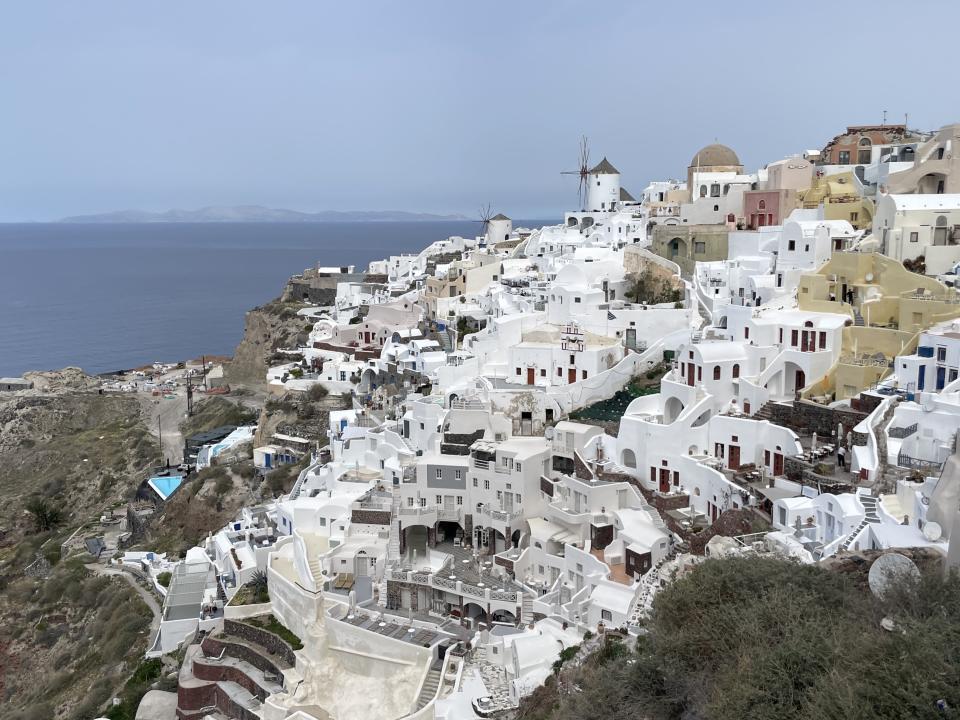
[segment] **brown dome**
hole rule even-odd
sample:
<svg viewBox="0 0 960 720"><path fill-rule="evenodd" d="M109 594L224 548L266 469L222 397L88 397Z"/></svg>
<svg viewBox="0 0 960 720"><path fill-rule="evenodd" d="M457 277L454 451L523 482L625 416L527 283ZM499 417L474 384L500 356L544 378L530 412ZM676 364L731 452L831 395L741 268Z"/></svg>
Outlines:
<svg viewBox="0 0 960 720"><path fill-rule="evenodd" d="M740 160L734 151L730 148L721 144L711 144L701 149L693 158L689 167L741 166Z"/></svg>

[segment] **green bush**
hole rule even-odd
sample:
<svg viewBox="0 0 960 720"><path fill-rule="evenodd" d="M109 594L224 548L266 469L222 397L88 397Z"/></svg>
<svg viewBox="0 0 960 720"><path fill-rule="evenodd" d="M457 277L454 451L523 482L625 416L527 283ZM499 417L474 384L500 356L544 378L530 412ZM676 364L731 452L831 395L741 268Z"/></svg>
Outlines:
<svg viewBox="0 0 960 720"><path fill-rule="evenodd" d="M171 572L165 571L158 574L156 578L157 583L163 587L168 588L172 577Z"/></svg>
<svg viewBox="0 0 960 720"><path fill-rule="evenodd" d="M519 720L586 720L597 717L613 720L707 718L711 720L838 718L931 718L954 717L937 711L936 702L943 699L949 708L960 708L960 642L960 578L955 574L945 580L938 571L924 576L918 588L903 588L880 602L867 590L862 574L829 571L820 567L767 558L710 559L659 593L635 649L610 639L580 667L564 669L565 655L558 662L562 683L536 691L519 709ZM901 632L888 632L879 627L882 617L893 617ZM580 692L559 693L559 686L580 688Z"/></svg>

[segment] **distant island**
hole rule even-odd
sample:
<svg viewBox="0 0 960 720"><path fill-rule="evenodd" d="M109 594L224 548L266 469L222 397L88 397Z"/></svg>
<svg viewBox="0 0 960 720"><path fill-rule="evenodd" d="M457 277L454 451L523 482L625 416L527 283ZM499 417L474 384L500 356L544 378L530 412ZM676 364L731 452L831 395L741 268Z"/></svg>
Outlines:
<svg viewBox="0 0 960 720"><path fill-rule="evenodd" d="M173 209L161 212L153 212L137 210L125 210L99 214L79 215L62 218L57 222L66 223L223 223L227 222L246 223L312 223L335 222L405 222L460 221L471 219L459 214L443 215L390 210L380 211L323 211L312 213L250 205L237 206L212 206L194 210Z"/></svg>

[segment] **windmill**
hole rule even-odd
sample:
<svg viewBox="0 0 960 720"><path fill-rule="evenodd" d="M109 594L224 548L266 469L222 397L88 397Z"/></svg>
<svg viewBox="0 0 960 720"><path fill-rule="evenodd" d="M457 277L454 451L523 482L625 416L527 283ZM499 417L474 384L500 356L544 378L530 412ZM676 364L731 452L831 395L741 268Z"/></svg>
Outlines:
<svg viewBox="0 0 960 720"><path fill-rule="evenodd" d="M482 224L481 231L482 236L486 236L489 224L493 218L492 211L492 206L488 202L485 206L481 206L479 210L479 219L474 222L479 222Z"/></svg>
<svg viewBox="0 0 960 720"><path fill-rule="evenodd" d="M580 141L579 166L577 170L571 171L562 171L561 174L568 175L579 175L578 192L578 204L582 210L586 198L588 183L588 179L590 167L589 162L589 152L588 139L584 134Z"/></svg>

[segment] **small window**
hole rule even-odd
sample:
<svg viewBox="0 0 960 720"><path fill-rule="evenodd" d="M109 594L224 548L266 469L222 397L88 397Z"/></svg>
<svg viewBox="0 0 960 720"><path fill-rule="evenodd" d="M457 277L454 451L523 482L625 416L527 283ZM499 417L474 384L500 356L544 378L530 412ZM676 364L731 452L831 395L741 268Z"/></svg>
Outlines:
<svg viewBox="0 0 960 720"><path fill-rule="evenodd" d="M721 191L721 187L719 183L715 183L710 185L710 193L711 197L720 197Z"/></svg>
<svg viewBox="0 0 960 720"><path fill-rule="evenodd" d="M946 361L946 346L937 346L937 361L942 363Z"/></svg>
<svg viewBox="0 0 960 720"><path fill-rule="evenodd" d="M459 480L460 479L462 478L462 470L460 469L456 469L455 472L455 478Z"/></svg>
<svg viewBox="0 0 960 720"><path fill-rule="evenodd" d="M516 494L515 497L515 501L517 505L521 504L521 496L520 494Z"/></svg>
<svg viewBox="0 0 960 720"><path fill-rule="evenodd" d="M582 370L581 373L582 379L585 380L588 378L588 373L586 370Z"/></svg>
<svg viewBox="0 0 960 720"><path fill-rule="evenodd" d="M761 199L758 203L758 209L761 210L765 210L766 208L766 204L765 200Z"/></svg>
<svg viewBox="0 0 960 720"><path fill-rule="evenodd" d="M911 231L909 237L909 241L912 243L917 243L918 241L918 232L916 231Z"/></svg>
<svg viewBox="0 0 960 720"><path fill-rule="evenodd" d="M796 347L798 343L798 330L795 329L791 331L791 346Z"/></svg>
<svg viewBox="0 0 960 720"><path fill-rule="evenodd" d="M478 487L478 478L473 478L472 481L473 487Z"/></svg>
<svg viewBox="0 0 960 720"><path fill-rule="evenodd" d="M697 254L705 254L706 250L706 245L705 241L694 241L694 252Z"/></svg>
<svg viewBox="0 0 960 720"><path fill-rule="evenodd" d="M575 363L575 355L571 354L570 356L569 354L569 363L570 365L574 365Z"/></svg>
<svg viewBox="0 0 960 720"><path fill-rule="evenodd" d="M520 472L521 470L521 463L517 462L514 467L517 472Z"/></svg>
<svg viewBox="0 0 960 720"><path fill-rule="evenodd" d="M412 507L414 504L414 498L412 497L408 497L407 499L407 503L408 507Z"/></svg>
<svg viewBox="0 0 960 720"><path fill-rule="evenodd" d="M562 369L558 367L557 370L557 375L558 377L562 377Z"/></svg>
<svg viewBox="0 0 960 720"><path fill-rule="evenodd" d="M826 349L826 332L820 330L819 335L819 349Z"/></svg>
<svg viewBox="0 0 960 720"><path fill-rule="evenodd" d="M578 296L574 298L574 302L577 304L581 303L581 297Z"/></svg>
<svg viewBox="0 0 960 720"><path fill-rule="evenodd" d="M744 337L745 339L749 339L749 334L750 330L749 326L745 326L744 329Z"/></svg>
<svg viewBox="0 0 960 720"><path fill-rule="evenodd" d="M721 367L718 365L716 365L713 370L713 379L716 380L720 380L721 378Z"/></svg>
<svg viewBox="0 0 960 720"><path fill-rule="evenodd" d="M437 479L441 479L442 477L442 469L440 468L436 468L435 473L436 480Z"/></svg>
<svg viewBox="0 0 960 720"><path fill-rule="evenodd" d="M489 490L490 488L490 481L487 479L485 479L484 482L484 488L485 490Z"/></svg>
<svg viewBox="0 0 960 720"><path fill-rule="evenodd" d="M796 246L796 244L794 240L790 240L788 243L788 250L790 251L794 251Z"/></svg>
<svg viewBox="0 0 960 720"><path fill-rule="evenodd" d="M740 368L739 364L734 364L732 368L732 377L735 378L739 378L740 374Z"/></svg>
<svg viewBox="0 0 960 720"><path fill-rule="evenodd" d="M707 186L705 185L701 185L700 188L699 193L701 198L706 197L707 195Z"/></svg>
<svg viewBox="0 0 960 720"><path fill-rule="evenodd" d="M516 375L521 375L521 368L517 367L516 370Z"/></svg>
<svg viewBox="0 0 960 720"><path fill-rule="evenodd" d="M546 369L540 369L540 375L541 377L545 377L546 375Z"/></svg>
<svg viewBox="0 0 960 720"><path fill-rule="evenodd" d="M436 495L436 505L441 505L442 503L442 496L438 495Z"/></svg>

